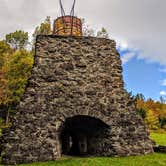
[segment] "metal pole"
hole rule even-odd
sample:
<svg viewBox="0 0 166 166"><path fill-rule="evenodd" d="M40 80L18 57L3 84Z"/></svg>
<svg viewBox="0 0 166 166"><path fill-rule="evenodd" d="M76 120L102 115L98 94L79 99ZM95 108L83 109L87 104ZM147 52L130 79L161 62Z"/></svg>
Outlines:
<svg viewBox="0 0 166 166"><path fill-rule="evenodd" d="M61 11L61 15L64 16L65 16L65 11L63 7L62 2L63 1L59 0Z"/></svg>
<svg viewBox="0 0 166 166"><path fill-rule="evenodd" d="M61 10L61 14L63 23L64 34L66 31L66 24L64 19L65 13L65 9L64 11L63 5L61 0L59 0Z"/></svg>
<svg viewBox="0 0 166 166"><path fill-rule="evenodd" d="M70 14L71 18L71 36L73 33L73 23L74 11L76 0L74 0Z"/></svg>
<svg viewBox="0 0 166 166"><path fill-rule="evenodd" d="M74 15L74 11L76 0L74 0L72 6L70 13L71 21L71 34L70 35L74 34L73 33L73 23ZM65 11L63 7L62 0L59 0L59 3L60 5L62 18L64 27L64 34L65 32L66 25L64 17L65 15Z"/></svg>
<svg viewBox="0 0 166 166"><path fill-rule="evenodd" d="M74 11L76 0L74 0L73 3L70 13L71 16L74 16Z"/></svg>

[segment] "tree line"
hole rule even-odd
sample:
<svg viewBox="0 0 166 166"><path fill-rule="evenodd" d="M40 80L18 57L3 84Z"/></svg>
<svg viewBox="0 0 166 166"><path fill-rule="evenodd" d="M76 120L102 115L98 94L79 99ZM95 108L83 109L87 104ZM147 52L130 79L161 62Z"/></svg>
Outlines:
<svg viewBox="0 0 166 166"><path fill-rule="evenodd" d="M34 47L37 35L45 35L52 34L51 21L50 17L47 17L40 25L36 27L32 36L32 41L29 40L28 32L24 32L23 30L18 30L14 32L10 33L5 36L5 39L0 41L0 128L6 127L10 126L10 118L14 116L16 112L16 107L20 101L20 99L23 94L29 77L31 73L31 71L34 61ZM139 95L134 96L135 102L136 100L137 110L138 114L142 117L149 128L150 129L154 130L162 128L162 129L166 129L166 104L161 100L160 102L156 102L151 99L147 100L141 94L137 94ZM102 29L97 32L89 27L83 18L83 36L93 36L105 38L109 38L109 34L105 28L100 28Z"/></svg>
<svg viewBox="0 0 166 166"><path fill-rule="evenodd" d="M152 99L151 98L146 100L143 94L138 94L134 96L134 97L136 104L137 112L144 120L146 124L150 130L161 130L166 131L166 105L165 101L163 97L162 98L161 96L159 101L155 101Z"/></svg>

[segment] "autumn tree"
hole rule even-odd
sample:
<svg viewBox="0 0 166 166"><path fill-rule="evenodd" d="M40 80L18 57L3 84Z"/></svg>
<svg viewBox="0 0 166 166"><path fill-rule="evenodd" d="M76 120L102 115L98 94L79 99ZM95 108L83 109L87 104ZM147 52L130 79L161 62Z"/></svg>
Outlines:
<svg viewBox="0 0 166 166"><path fill-rule="evenodd" d="M51 26L51 21L50 16L47 16L45 20L38 26L36 27L34 32L32 36L33 36L32 46L34 47L34 43L35 45L37 35L48 35L52 33Z"/></svg>
<svg viewBox="0 0 166 166"><path fill-rule="evenodd" d="M146 117L146 111L142 108L138 109L137 108L137 112L144 120Z"/></svg>
<svg viewBox="0 0 166 166"><path fill-rule="evenodd" d="M3 56L4 53L11 52L13 50L9 47L11 46L4 41L0 41L0 56Z"/></svg>
<svg viewBox="0 0 166 166"><path fill-rule="evenodd" d="M8 58L11 52L12 54L12 50L8 44L4 41L0 41L0 122L4 121L3 120L4 108L1 103L2 103L2 100L4 100L6 96L6 92L5 89L6 91L7 82L4 78L5 74L4 72L4 68L3 67L7 60L6 58L8 54Z"/></svg>
<svg viewBox="0 0 166 166"><path fill-rule="evenodd" d="M0 41L0 70L4 63L5 58L4 60L5 55L4 57L4 55L7 53L9 53L9 54L13 52L12 48L11 50L9 43L8 45L5 41Z"/></svg>
<svg viewBox="0 0 166 166"><path fill-rule="evenodd" d="M0 83L0 91L4 93L1 94L0 101L0 105L3 106L3 117L5 114L5 120L7 125L9 119L9 115L13 110L13 106L17 105L18 104L23 93L26 85L27 80L30 74L31 69L33 64L33 54L30 52L22 49L16 51L11 54L8 53L4 54L4 63L2 67L0 69L1 76Z"/></svg>
<svg viewBox="0 0 166 166"><path fill-rule="evenodd" d="M28 32L25 32L21 30L17 31L16 31L12 33L6 35L5 39L6 43L7 43L9 44L11 48L16 49L14 50L24 49L26 48L29 42L28 39L29 39L28 36Z"/></svg>
<svg viewBox="0 0 166 166"><path fill-rule="evenodd" d="M166 129L166 105L162 98L160 98L160 101L154 101L154 100L150 98L146 100L145 101L145 97L141 94L137 94L134 98L135 98L136 104L137 112L144 120L146 124L150 130L155 130L160 128L161 129Z"/></svg>
<svg viewBox="0 0 166 166"><path fill-rule="evenodd" d="M146 114L147 114L147 115L145 119L145 123L147 124L148 128L154 130L158 129L159 124L158 117L156 117L153 111L154 110L149 109Z"/></svg>

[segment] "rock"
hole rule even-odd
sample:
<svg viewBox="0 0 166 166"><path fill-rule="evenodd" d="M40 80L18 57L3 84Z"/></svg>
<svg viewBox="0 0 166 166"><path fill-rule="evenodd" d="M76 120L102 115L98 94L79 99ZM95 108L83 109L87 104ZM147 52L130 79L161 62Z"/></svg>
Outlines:
<svg viewBox="0 0 166 166"><path fill-rule="evenodd" d="M59 68L66 70L74 70L74 64L73 66L72 62L65 62L61 64L60 63Z"/></svg>

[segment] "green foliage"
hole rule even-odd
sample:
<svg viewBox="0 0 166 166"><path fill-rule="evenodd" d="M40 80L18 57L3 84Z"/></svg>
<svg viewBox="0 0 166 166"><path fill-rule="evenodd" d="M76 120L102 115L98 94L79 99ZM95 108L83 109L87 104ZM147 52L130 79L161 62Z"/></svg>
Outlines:
<svg viewBox="0 0 166 166"><path fill-rule="evenodd" d="M148 128L154 130L158 129L159 124L158 120L158 116L157 118L153 112L153 110L148 110L146 114L147 114L146 118L145 119L145 123L147 124Z"/></svg>
<svg viewBox="0 0 166 166"><path fill-rule="evenodd" d="M145 100L145 97L141 94L137 94L134 98L136 102L137 111L145 121L146 124L150 130L156 130L161 129L166 130L166 105L160 97L160 102L158 101L156 102L151 99Z"/></svg>
<svg viewBox="0 0 166 166"><path fill-rule="evenodd" d="M5 91L5 96L4 98L0 100L0 104L5 104L18 103L20 99L20 96L23 94L26 82L30 74L30 70L31 70L33 63L33 55L32 53L25 50L20 50L15 52L11 55L6 54L5 58L5 62L1 70L3 74L3 78L0 81L0 83Z"/></svg>
<svg viewBox="0 0 166 166"><path fill-rule="evenodd" d="M137 113L144 119L146 118L146 111L145 110L141 108L142 109L137 109Z"/></svg>
<svg viewBox="0 0 166 166"><path fill-rule="evenodd" d="M3 124L4 120L0 117L0 126ZM1 130L0 129L0 131L1 131Z"/></svg>
<svg viewBox="0 0 166 166"><path fill-rule="evenodd" d="M51 27L51 23L50 16L47 16L46 18L40 25L36 27L34 32L32 36L33 36L33 39L32 44L34 48L34 43L35 45L37 35L48 35L52 33Z"/></svg>
<svg viewBox="0 0 166 166"><path fill-rule="evenodd" d="M51 23L50 16L47 16L45 20L44 19L44 23L43 21L39 27L37 27L36 31L37 29L36 33L37 31L37 34L41 34L46 35L47 34L51 34L52 30L51 32Z"/></svg>
<svg viewBox="0 0 166 166"><path fill-rule="evenodd" d="M6 56L3 54L10 53L12 52L12 50L9 45L10 44L8 44L4 41L0 41L0 68L3 66L5 58L4 60L4 56ZM2 74L1 72L0 75Z"/></svg>
<svg viewBox="0 0 166 166"><path fill-rule="evenodd" d="M162 128L166 128L166 117L159 117L159 127Z"/></svg>
<svg viewBox="0 0 166 166"><path fill-rule="evenodd" d="M4 53L3 56L3 64L0 69L0 78L1 76L0 83L0 104L1 108L0 110L1 116L4 120L5 118L6 126L9 121L9 115L14 113L15 108L13 107L16 106L18 104L23 93L26 85L27 79L29 78L31 69L33 64L33 53L22 49L20 50L14 51L10 53Z"/></svg>
<svg viewBox="0 0 166 166"><path fill-rule="evenodd" d="M1 56L5 53L13 51L12 50L10 47L11 46L4 41L0 41L0 56Z"/></svg>
<svg viewBox="0 0 166 166"><path fill-rule="evenodd" d="M17 50L20 49L25 49L28 44L28 32L25 32L21 30L17 31L16 31L12 33L6 35L6 40L5 38L6 43L7 43L13 48Z"/></svg>

